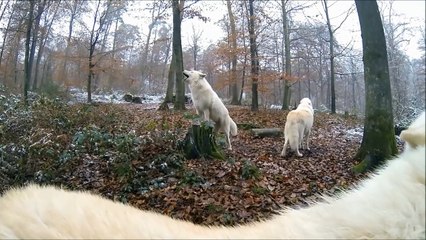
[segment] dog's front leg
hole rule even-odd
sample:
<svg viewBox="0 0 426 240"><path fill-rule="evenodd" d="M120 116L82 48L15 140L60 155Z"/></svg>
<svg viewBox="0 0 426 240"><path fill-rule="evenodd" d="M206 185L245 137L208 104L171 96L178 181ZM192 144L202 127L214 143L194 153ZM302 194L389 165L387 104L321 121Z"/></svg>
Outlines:
<svg viewBox="0 0 426 240"><path fill-rule="evenodd" d="M288 138L285 138L285 139L282 151L280 155L284 157L285 155L286 157L286 150L288 143Z"/></svg>
<svg viewBox="0 0 426 240"><path fill-rule="evenodd" d="M204 110L204 119L205 121L209 121L210 119L210 114L209 110Z"/></svg>

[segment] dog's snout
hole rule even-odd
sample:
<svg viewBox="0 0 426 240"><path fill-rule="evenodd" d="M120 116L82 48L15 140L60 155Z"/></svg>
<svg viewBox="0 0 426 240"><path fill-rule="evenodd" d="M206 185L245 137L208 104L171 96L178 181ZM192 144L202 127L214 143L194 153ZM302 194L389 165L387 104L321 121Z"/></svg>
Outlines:
<svg viewBox="0 0 426 240"><path fill-rule="evenodd" d="M188 76L190 75L184 72L183 73L184 77L186 78L190 77Z"/></svg>

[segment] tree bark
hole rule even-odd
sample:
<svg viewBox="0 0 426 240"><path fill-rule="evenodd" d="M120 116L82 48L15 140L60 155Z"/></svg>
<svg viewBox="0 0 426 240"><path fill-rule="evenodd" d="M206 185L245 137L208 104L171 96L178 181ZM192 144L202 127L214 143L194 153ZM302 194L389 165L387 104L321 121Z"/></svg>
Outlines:
<svg viewBox="0 0 426 240"><path fill-rule="evenodd" d="M331 100L330 98L331 104L331 113L334 114L336 113L336 104L335 83L335 66L334 61L335 57L334 50L334 33L332 29L328 11L327 0L323 0L324 5L324 9L326 16L327 26L329 33L329 47L330 53L329 57L330 61L330 94Z"/></svg>
<svg viewBox="0 0 426 240"><path fill-rule="evenodd" d="M255 27L255 19L253 5L254 0L249 0L249 33L250 45L251 67L252 89L252 99L251 110L253 111L257 111L258 109L258 86L259 66L259 62L257 49Z"/></svg>
<svg viewBox="0 0 426 240"><path fill-rule="evenodd" d="M33 14L35 3L35 1L29 1L30 6L29 10L29 14L27 22L27 27L26 36L25 47L24 72L25 76L24 83L24 103L28 105L28 93L30 85L31 77L31 71L30 50L30 45L32 32L33 20Z"/></svg>
<svg viewBox="0 0 426 240"><path fill-rule="evenodd" d="M232 55L231 56L231 104L238 105L239 103L238 99L237 78L237 35L236 31L235 18L232 11L231 5L231 1L227 0L227 6L230 23L230 27L231 31L230 38Z"/></svg>
<svg viewBox="0 0 426 240"><path fill-rule="evenodd" d="M289 77L291 76L291 56L290 49L289 28L289 24L286 7L286 0L281 0L282 8L283 24L284 46L285 76L282 77L284 87L283 96L282 110L288 110L289 108L291 96L291 86L288 81L289 81Z"/></svg>
<svg viewBox="0 0 426 240"><path fill-rule="evenodd" d="M172 0L173 14L173 50L174 66L174 70L176 82L176 99L174 103L174 110L185 110L185 101L184 97L185 93L185 87L183 79L183 59L181 39L181 23L182 19L181 12L183 8L184 4L184 0Z"/></svg>
<svg viewBox="0 0 426 240"><path fill-rule="evenodd" d="M186 159L204 158L217 159L224 159L223 152L219 148L216 143L215 139L215 135L213 132L213 127L204 123L199 124L193 124L187 133L183 142L182 147Z"/></svg>
<svg viewBox="0 0 426 240"><path fill-rule="evenodd" d="M388 64L386 45L385 37L380 15L376 1L369 1L355 0L357 10L361 28L363 48L364 76L366 96L364 128L364 132L361 146L354 159L363 159L361 163L354 167L355 172L363 172L372 169L381 164L384 160L389 158L397 153L392 110L392 100Z"/></svg>

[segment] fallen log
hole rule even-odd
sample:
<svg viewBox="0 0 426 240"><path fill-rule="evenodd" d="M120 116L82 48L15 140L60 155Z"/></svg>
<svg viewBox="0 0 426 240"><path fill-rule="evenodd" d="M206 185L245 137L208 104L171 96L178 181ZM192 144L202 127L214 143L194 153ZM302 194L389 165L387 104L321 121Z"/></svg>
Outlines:
<svg viewBox="0 0 426 240"><path fill-rule="evenodd" d="M265 128L257 129L253 128L252 130L251 128L251 133L256 137L282 137L283 135L283 129L281 128Z"/></svg>

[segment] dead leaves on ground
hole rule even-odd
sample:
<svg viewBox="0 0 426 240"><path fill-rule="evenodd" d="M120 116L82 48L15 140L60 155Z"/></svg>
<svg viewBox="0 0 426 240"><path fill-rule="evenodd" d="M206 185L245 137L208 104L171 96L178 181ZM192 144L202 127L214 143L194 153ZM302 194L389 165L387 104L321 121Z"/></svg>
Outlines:
<svg viewBox="0 0 426 240"><path fill-rule="evenodd" d="M177 142L182 139L192 121L186 116L194 111L168 111L162 112L142 108L141 105L119 104L117 105L99 105L86 124L93 124L110 133L122 132L133 132L141 142L140 148L136 149L131 159L125 161L126 165L114 165L112 153L100 155L89 153L82 155L61 169L61 175L47 183L66 186L72 189L86 189L112 199L127 202L139 208L163 213L176 218L188 220L200 224L216 225L220 224L229 225L241 224L271 217L284 207L299 206L320 200L320 194L336 194L342 189L350 187L364 176L355 176L350 169L355 164L352 159L361 141L361 135L349 134L346 130L359 128L359 121L325 113L316 113L310 144L311 150L302 150L303 157L299 158L292 154L285 158L279 156L282 149L283 141L282 137L254 138L248 129L239 129L238 135L232 139L233 151L225 150L227 156L226 160L204 159L182 160L177 149ZM231 106L229 110L234 122L267 128L283 128L287 112L276 110L261 110L257 112L250 111L248 107L239 107ZM48 132L48 139L64 149L69 148L73 137L71 132L61 131L58 127L49 129L50 124L39 123L40 131L34 131L34 141L45 141ZM81 108L73 107L68 111L81 111ZM223 134L217 141L223 142ZM50 121L47 117L39 121ZM73 115L77 118L79 113Z"/></svg>

